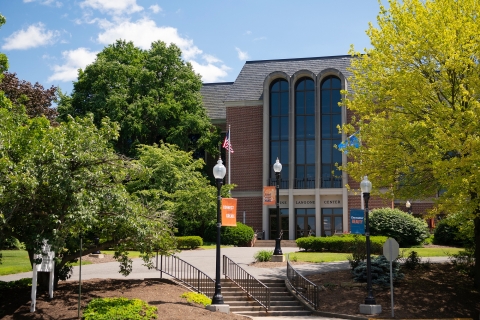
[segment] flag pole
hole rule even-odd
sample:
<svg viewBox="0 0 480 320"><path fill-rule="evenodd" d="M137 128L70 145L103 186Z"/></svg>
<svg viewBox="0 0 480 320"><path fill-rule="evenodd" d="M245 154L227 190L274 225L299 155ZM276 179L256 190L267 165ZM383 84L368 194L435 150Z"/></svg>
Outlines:
<svg viewBox="0 0 480 320"><path fill-rule="evenodd" d="M228 154L228 184L231 184L231 164L230 166L231 160L231 154L230 150L231 144L231 139L230 124L228 129L229 141L229 149L227 150Z"/></svg>

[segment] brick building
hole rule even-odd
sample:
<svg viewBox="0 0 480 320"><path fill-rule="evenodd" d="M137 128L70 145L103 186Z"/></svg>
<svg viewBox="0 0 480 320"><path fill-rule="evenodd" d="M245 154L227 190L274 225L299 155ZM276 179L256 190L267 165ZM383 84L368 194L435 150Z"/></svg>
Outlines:
<svg viewBox="0 0 480 320"><path fill-rule="evenodd" d="M345 108L337 106L341 99L340 90L348 89L348 78L351 74L348 69L352 56L325 57L253 61L246 62L235 82L214 83L204 84L201 92L207 112L213 123L225 132L230 125L231 131L230 139L235 153L230 154L231 182L238 186L232 191L232 196L238 199L237 220L245 223L257 231L265 231L265 239L274 239L277 233L276 206L263 206L263 187L276 185L273 165L278 157L282 165L280 189L280 208L283 239L295 239L310 233L319 236L331 235L350 231L350 209L362 207L362 199L358 192L348 191L345 185L349 184L352 189L358 189L359 184L349 180L348 175L336 169L335 164L347 161L346 155L333 147L347 138L338 133L337 126L349 120L351 115ZM369 203L370 208L387 206L405 208L405 203L390 201L372 197ZM222 159L228 168L228 161L223 154ZM422 203L422 209L432 205Z"/></svg>

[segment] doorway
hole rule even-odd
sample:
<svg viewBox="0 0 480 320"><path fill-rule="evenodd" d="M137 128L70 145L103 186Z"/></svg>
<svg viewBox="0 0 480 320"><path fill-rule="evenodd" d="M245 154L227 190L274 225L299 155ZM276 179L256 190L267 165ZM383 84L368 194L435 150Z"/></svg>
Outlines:
<svg viewBox="0 0 480 320"><path fill-rule="evenodd" d="M306 237L310 235L315 236L315 208L308 208L306 209L296 209L296 239L302 237Z"/></svg>
<svg viewBox="0 0 480 320"><path fill-rule="evenodd" d="M322 217L323 225L322 236L330 236L336 233L343 233L343 208L323 208L322 211Z"/></svg>
<svg viewBox="0 0 480 320"><path fill-rule="evenodd" d="M289 238L289 213L288 208L280 208L281 231L282 230L283 231L282 240L288 240ZM277 232L277 224L278 226L277 218L277 214L276 209L271 209L269 210L270 216L270 228L269 239L276 239L278 235Z"/></svg>

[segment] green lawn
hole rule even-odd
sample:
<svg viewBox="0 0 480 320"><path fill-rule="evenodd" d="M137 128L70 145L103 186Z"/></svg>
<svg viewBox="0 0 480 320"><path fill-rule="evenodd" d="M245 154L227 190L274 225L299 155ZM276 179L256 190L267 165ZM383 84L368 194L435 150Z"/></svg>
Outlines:
<svg viewBox="0 0 480 320"><path fill-rule="evenodd" d="M32 270L28 256L27 251L23 250L2 250L1 252L3 257L0 266L0 275L16 274L17 273L28 272ZM88 261L82 261L82 265L87 265L92 263ZM79 262L72 264L74 266L78 266Z"/></svg>

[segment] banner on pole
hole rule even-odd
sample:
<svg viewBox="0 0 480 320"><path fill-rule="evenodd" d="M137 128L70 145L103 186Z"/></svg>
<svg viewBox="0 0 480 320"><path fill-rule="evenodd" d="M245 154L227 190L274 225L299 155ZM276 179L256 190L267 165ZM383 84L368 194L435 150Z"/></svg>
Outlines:
<svg viewBox="0 0 480 320"><path fill-rule="evenodd" d="M353 234L364 234L365 232L364 217L364 210L362 209L351 209L350 212L351 232Z"/></svg>
<svg viewBox="0 0 480 320"><path fill-rule="evenodd" d="M263 204L266 205L275 205L276 203L276 187L274 186L264 186L263 195Z"/></svg>
<svg viewBox="0 0 480 320"><path fill-rule="evenodd" d="M222 226L232 226L236 227L237 226L236 221L236 217L237 199L233 198L222 198L221 207L222 222Z"/></svg>

